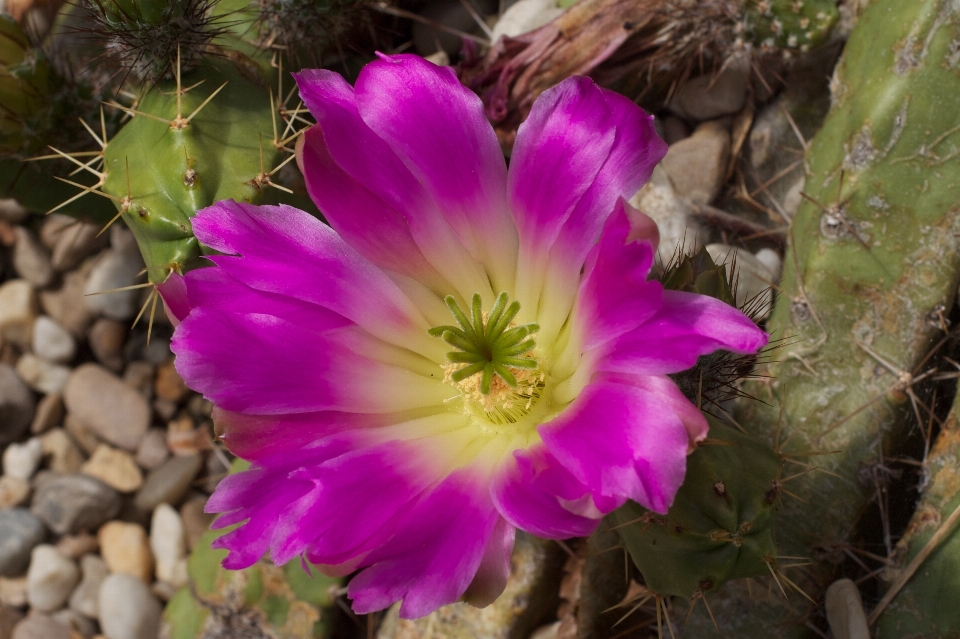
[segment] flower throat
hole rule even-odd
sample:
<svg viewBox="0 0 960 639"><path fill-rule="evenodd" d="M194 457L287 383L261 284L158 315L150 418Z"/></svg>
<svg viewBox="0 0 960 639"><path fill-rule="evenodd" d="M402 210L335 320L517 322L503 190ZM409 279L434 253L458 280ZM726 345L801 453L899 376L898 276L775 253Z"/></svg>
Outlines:
<svg viewBox="0 0 960 639"><path fill-rule="evenodd" d="M445 381L459 390L468 409L475 414L480 414L495 425L514 423L527 414L540 397L545 377L533 352L536 342L531 336L539 330L539 325L535 323L516 325L512 323L521 308L517 301L508 304L508 295L502 291L497 297L489 314L483 313L480 294L473 294L469 317L452 296L447 296L444 301L459 326L445 325L429 329L430 334L441 338L457 350L447 353L448 363L444 365Z"/></svg>

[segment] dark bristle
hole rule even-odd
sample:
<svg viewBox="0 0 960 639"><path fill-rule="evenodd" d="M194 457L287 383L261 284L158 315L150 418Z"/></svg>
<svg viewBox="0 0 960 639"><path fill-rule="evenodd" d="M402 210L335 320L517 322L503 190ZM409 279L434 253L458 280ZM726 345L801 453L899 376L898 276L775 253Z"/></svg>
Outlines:
<svg viewBox="0 0 960 639"><path fill-rule="evenodd" d="M326 54L335 52L343 58L342 42L363 23L368 10L368 2L364 0L259 0L259 21L262 38L262 46L281 49L295 67L305 65L324 66Z"/></svg>
<svg viewBox="0 0 960 639"><path fill-rule="evenodd" d="M213 10L220 0L184 0L169 3L157 19L148 19L138 10L127 10L110 0L78 0L78 8L87 14L90 26L77 26L72 29L82 35L100 53L90 62L91 66L107 63L115 68L122 81L130 77L140 81L156 82L173 77L178 60L183 73L198 64L203 57L217 54L210 46L214 40L228 32L234 24L229 15L215 15Z"/></svg>

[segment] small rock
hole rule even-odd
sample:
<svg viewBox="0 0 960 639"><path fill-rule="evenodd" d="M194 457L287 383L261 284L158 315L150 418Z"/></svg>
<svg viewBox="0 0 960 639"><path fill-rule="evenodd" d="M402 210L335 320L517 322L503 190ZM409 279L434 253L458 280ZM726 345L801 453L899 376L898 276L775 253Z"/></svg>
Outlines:
<svg viewBox="0 0 960 639"><path fill-rule="evenodd" d="M64 427L86 456L91 455L101 443L95 432L88 426L76 418L72 415L68 413L64 420Z"/></svg>
<svg viewBox="0 0 960 639"><path fill-rule="evenodd" d="M864 610L860 593L855 583L849 579L840 579L831 584L828 588L825 595L825 608L830 629L835 639L870 639L871 635Z"/></svg>
<svg viewBox="0 0 960 639"><path fill-rule="evenodd" d="M85 555L95 553L99 551L99 542L95 536L86 532L82 532L75 535L64 535L57 543L57 549L63 554L71 559L78 560Z"/></svg>
<svg viewBox="0 0 960 639"><path fill-rule="evenodd" d="M7 577L21 575L30 566L30 552L45 539L46 533L43 523L28 510L20 508L0 509L0 574Z"/></svg>
<svg viewBox="0 0 960 639"><path fill-rule="evenodd" d="M186 585L188 580L187 569L187 553L185 529L184 524L179 514L173 507L165 503L159 505L153 512L150 537L150 545L156 564L156 571L157 579L178 587Z"/></svg>
<svg viewBox="0 0 960 639"><path fill-rule="evenodd" d="M25 575L21 577L11 578L7 578L0 576L0 604L20 608L27 606L27 579Z"/></svg>
<svg viewBox="0 0 960 639"><path fill-rule="evenodd" d="M697 204L708 204L716 198L722 186L729 157L731 143L729 131L717 122L705 122L698 127L691 136L669 147L668 151L662 162L676 193Z"/></svg>
<svg viewBox="0 0 960 639"><path fill-rule="evenodd" d="M153 559L147 534L144 528L137 524L118 521L110 521L101 527L98 533L98 539L101 550L101 555L112 573L123 573L133 575L147 583L152 582L153 566Z"/></svg>
<svg viewBox="0 0 960 639"><path fill-rule="evenodd" d="M13 251L12 259L14 268L18 275L28 281L36 288L44 288L52 282L55 275L48 252L40 243L33 233L21 226L15 227L16 241Z"/></svg>
<svg viewBox="0 0 960 639"><path fill-rule="evenodd" d="M34 398L26 384L20 378L12 367L0 362L0 425L0 446L4 446L19 439L27 429L34 415L35 403Z"/></svg>
<svg viewBox="0 0 960 639"><path fill-rule="evenodd" d="M660 243L658 249L658 256L661 264L667 264L679 254L683 255L697 250L708 237L708 233L691 213L691 205L683 198L678 196L662 165L655 167L650 181L631 199L630 204L650 217L656 222L660 235Z"/></svg>
<svg viewBox="0 0 960 639"><path fill-rule="evenodd" d="M190 392L189 389L176 370L173 360L169 360L158 366L156 373L155 392L157 397L163 399L178 403L182 402Z"/></svg>
<svg viewBox="0 0 960 639"><path fill-rule="evenodd" d="M65 403L69 412L80 421L92 429L105 440L125 450L135 451L150 422L150 409L146 399L106 369L96 364L85 364L75 369L68 382L64 394Z"/></svg>
<svg viewBox="0 0 960 639"><path fill-rule="evenodd" d="M83 289L88 273L92 269L94 260L91 259L83 263L79 269L65 273L61 287L53 290L44 290L40 292L40 303L44 312L53 318L76 337L83 337L95 316L86 306Z"/></svg>
<svg viewBox="0 0 960 639"><path fill-rule="evenodd" d="M70 368L49 362L31 353L24 353L18 360L16 366L16 372L32 389L45 394L62 392L70 375Z"/></svg>
<svg viewBox="0 0 960 639"><path fill-rule="evenodd" d="M0 200L0 220L14 224L18 224L26 220L30 213L30 211L24 207L14 198L4 198Z"/></svg>
<svg viewBox="0 0 960 639"><path fill-rule="evenodd" d="M120 495L107 485L95 478L81 474L72 474L52 479L38 487L31 510L57 534L75 533L84 530L96 529L119 512L121 505Z"/></svg>
<svg viewBox="0 0 960 639"><path fill-rule="evenodd" d="M158 398L153 400L152 407L157 416L162 420L167 421L172 419L177 414L178 408L177 404L168 400Z"/></svg>
<svg viewBox="0 0 960 639"><path fill-rule="evenodd" d="M82 637L86 639L93 639L98 632L98 628L94 620L68 608L64 608L49 615L52 619L66 626L71 629L71 639L78 639Z"/></svg>
<svg viewBox="0 0 960 639"><path fill-rule="evenodd" d="M143 484L143 477L136 463L129 453L101 444L94 452L89 460L83 465L81 472L97 478L121 493L135 491Z"/></svg>
<svg viewBox="0 0 960 639"><path fill-rule="evenodd" d="M204 495L198 495L187 500L180 509L180 513L184 526L188 550L192 550L202 535L208 531L216 515L205 513L204 510L208 498Z"/></svg>
<svg viewBox="0 0 960 639"><path fill-rule="evenodd" d="M135 389L143 395L148 400L152 398L154 373L154 368L150 363L143 361L131 361L124 371L123 378L124 383Z"/></svg>
<svg viewBox="0 0 960 639"><path fill-rule="evenodd" d="M49 250L53 250L59 235L63 233L67 228L73 226L76 220L68 215L57 213L50 213L44 219L39 234L39 238L44 247Z"/></svg>
<svg viewBox="0 0 960 639"><path fill-rule="evenodd" d="M508 7L493 26L489 42L496 43L502 36L515 37L533 30L548 23L563 13L564 9L557 6L556 0L519 0Z"/></svg>
<svg viewBox="0 0 960 639"><path fill-rule="evenodd" d="M23 619L23 615L16 609L2 604L0 607L0 639L10 639L16 625Z"/></svg>
<svg viewBox="0 0 960 639"><path fill-rule="evenodd" d="M0 476L0 509L5 509L12 508L26 504L30 496L31 490L30 484L27 480L4 476Z"/></svg>
<svg viewBox="0 0 960 639"><path fill-rule="evenodd" d="M2 456L3 474L7 476L25 480L29 480L37 469L42 457L42 444L38 438L33 438L22 444L10 444L4 451Z"/></svg>
<svg viewBox="0 0 960 639"><path fill-rule="evenodd" d="M99 592L103 582L109 574L109 569L105 561L99 556L92 554L87 554L81 558L80 563L82 578L79 584L69 598L69 608L92 619L97 619L99 615Z"/></svg>
<svg viewBox="0 0 960 639"><path fill-rule="evenodd" d="M80 450L64 429L58 428L45 433L41 438L42 450L44 455L49 457L48 468L54 472L60 474L69 474L78 472L83 464L84 457Z"/></svg>
<svg viewBox="0 0 960 639"><path fill-rule="evenodd" d="M143 485L136 495L134 502L137 508L149 512L162 503L166 503L176 506L182 501L189 491L193 481L202 467L203 461L199 455L188 455L190 456L173 457L149 473Z"/></svg>
<svg viewBox="0 0 960 639"><path fill-rule="evenodd" d="M170 349L170 339L160 336L154 334L148 344L144 341L144 359L155 366L162 364L172 358L172 352Z"/></svg>
<svg viewBox="0 0 960 639"><path fill-rule="evenodd" d="M123 369L124 362L123 353L123 346L128 336L128 329L125 323L100 317L89 330L88 340L94 355L98 361L113 372L118 373Z"/></svg>
<svg viewBox="0 0 960 639"><path fill-rule="evenodd" d="M185 416L168 424L167 437L167 446L172 453L178 456L194 454L212 449L213 436L207 422L198 427L194 427L194 422L189 416Z"/></svg>
<svg viewBox="0 0 960 639"><path fill-rule="evenodd" d="M745 106L749 77L749 70L735 65L730 65L718 76L708 74L690 80L680 87L670 102L669 109L683 118L701 121L710 120L739 112Z"/></svg>
<svg viewBox="0 0 960 639"><path fill-rule="evenodd" d="M30 282L24 279L12 279L0 285L0 338L11 342L25 348L29 347L34 322L39 313L38 304L36 294Z"/></svg>
<svg viewBox="0 0 960 639"><path fill-rule="evenodd" d="M48 616L39 614L33 614L21 621L14 630L11 639L72 639L70 627Z"/></svg>
<svg viewBox="0 0 960 639"><path fill-rule="evenodd" d="M30 427L30 432L34 434L41 434L59 425L63 419L64 411L62 395L58 393L52 393L44 396L37 405L35 414Z"/></svg>
<svg viewBox="0 0 960 639"><path fill-rule="evenodd" d="M63 364L70 362L76 354L76 341L70 333L49 316L41 315L36 319L33 329L32 347L34 354L51 362Z"/></svg>
<svg viewBox="0 0 960 639"><path fill-rule="evenodd" d="M161 606L146 584L132 576L124 574L111 574L104 582L101 588L99 599L100 623L103 633L107 639L157 639L161 615Z"/></svg>
<svg viewBox="0 0 960 639"><path fill-rule="evenodd" d="M167 447L166 438L167 440L166 432L158 428L150 428L141 441L136 453L136 462L142 467L148 470L152 470L161 464L169 457L170 453Z"/></svg>
<svg viewBox="0 0 960 639"><path fill-rule="evenodd" d="M143 259L135 246L133 251L125 251L110 249L104 252L102 257L91 270L85 285L86 303L89 310L109 319L122 320L132 320L139 309L140 289L116 290L137 284L139 275L144 267Z"/></svg>
<svg viewBox="0 0 960 639"><path fill-rule="evenodd" d="M99 234L102 227L94 224L75 220L71 220L71 222L61 227L55 238L52 250L51 262L55 271L63 273L71 270L85 258L97 252L106 245L107 237Z"/></svg>
<svg viewBox="0 0 960 639"><path fill-rule="evenodd" d="M35 547L32 552L27 577L27 594L29 603L33 608L42 612L55 611L63 606L74 588L80 580L80 572L75 562L59 553L54 546L44 544Z"/></svg>

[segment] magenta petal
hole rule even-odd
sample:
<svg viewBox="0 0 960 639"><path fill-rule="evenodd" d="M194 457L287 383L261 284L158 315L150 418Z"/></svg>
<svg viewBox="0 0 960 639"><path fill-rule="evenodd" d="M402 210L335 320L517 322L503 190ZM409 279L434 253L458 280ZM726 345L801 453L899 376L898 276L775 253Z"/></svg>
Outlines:
<svg viewBox="0 0 960 639"><path fill-rule="evenodd" d="M365 562L373 563L349 583L349 593L355 613L362 614L387 608L397 601L403 600L399 613L402 618L413 618L426 615L440 606L455 602L464 594L474 578L485 554L488 542L501 516L490 501L487 486L487 477L479 477L474 468L466 467L453 472L431 493L407 511L393 538L368 556Z"/></svg>
<svg viewBox="0 0 960 639"><path fill-rule="evenodd" d="M568 471L541 445L529 450L517 450L512 457L503 460L493 479L491 494L500 513L514 526L543 538L562 539L589 536L599 523L599 518L576 514L564 507L564 502L575 502L586 494L589 498L589 489Z"/></svg>
<svg viewBox="0 0 960 639"><path fill-rule="evenodd" d="M177 370L189 386L227 410L260 414L343 410L351 412L389 412L438 404L450 394L442 382L424 377L407 369L378 362L358 355L338 342L335 335L325 336L272 315L229 313L217 308L195 308L178 328L171 345L175 354Z"/></svg>
<svg viewBox="0 0 960 639"><path fill-rule="evenodd" d="M301 135L297 145L297 159L305 180L308 193L321 210L326 219L342 238L368 260L379 266L411 277L432 286L436 290L450 289L424 257L412 236L408 224L402 215L342 169L331 157L321 127L313 127Z"/></svg>
<svg viewBox="0 0 960 639"><path fill-rule="evenodd" d="M507 170L502 151L492 127L485 117L481 100L461 84L450 67L439 67L417 56L403 54L383 57L363 67L356 83L356 101L364 122L392 148L431 195L465 246L490 269L502 266L492 256L515 258L516 234L508 212L505 196Z"/></svg>
<svg viewBox="0 0 960 639"><path fill-rule="evenodd" d="M220 268L200 268L187 273L184 279L190 308L217 309L226 313L247 314L260 314L274 316L321 334L355 325L350 320L322 306L284 295L261 291L247 286Z"/></svg>
<svg viewBox="0 0 960 639"><path fill-rule="evenodd" d="M588 486L597 502L604 497L625 496L658 513L667 511L684 477L687 453L691 442L706 436L707 424L702 415L682 394L673 382L665 376L637 376L632 378L600 378L587 385L578 398L554 420L539 427L545 446L576 479Z"/></svg>
<svg viewBox="0 0 960 639"><path fill-rule="evenodd" d="M292 479L289 475L296 469L321 463L327 459L344 453L349 447L347 440L340 440L324 446L319 446L285 454L280 460L273 458L268 466L255 466L250 470L229 476L222 480L206 505L205 510L210 513L225 513L214 522L214 528L221 528L242 522L246 523L216 539L212 546L230 551L222 565L231 569L242 569L255 563L267 552L278 528L286 518L284 514L294 503L308 494L313 486L312 482Z"/></svg>
<svg viewBox="0 0 960 639"><path fill-rule="evenodd" d="M391 422L389 415L380 414L349 413L330 411L269 415L254 415L232 412L215 406L212 416L222 440L232 453L247 460L256 460L279 453L296 450L327 437L351 430L381 427Z"/></svg>
<svg viewBox="0 0 960 639"><path fill-rule="evenodd" d="M419 312L384 273L353 250L329 227L306 213L287 206L255 206L226 200L201 210L193 220L194 231L199 240L209 247L226 254L208 258L233 277L256 290L284 295L325 307L353 321L381 339L406 347L421 348L424 353L436 349L435 341L426 334L427 324Z"/></svg>
<svg viewBox="0 0 960 639"><path fill-rule="evenodd" d="M424 185L403 162L391 146L368 126L361 117L353 87L337 74L326 70L306 70L296 75L302 98L318 122L330 158L350 177L403 216L417 245L430 264L467 299L475 292L483 291L487 277L480 265L470 257L467 246L445 218L445 214Z"/></svg>
<svg viewBox="0 0 960 639"><path fill-rule="evenodd" d="M767 343L768 338L765 332L740 311L718 300L706 296L674 291L664 291L661 309L646 321L611 344L596 365L596 370L640 374L667 374L681 371L693 366L699 356L721 349L739 353L754 353Z"/></svg>
<svg viewBox="0 0 960 639"><path fill-rule="evenodd" d="M512 552L514 545L516 531L515 527L502 518L498 518L488 541L477 572L473 580L463 595L463 599L468 603L477 607L484 607L492 603L503 593L510 573Z"/></svg>
<svg viewBox="0 0 960 639"><path fill-rule="evenodd" d="M550 247L558 237L563 237L564 260L575 266L582 262L619 197L631 197L648 178L654 166L666 153L666 146L655 134L652 118L625 97L596 86L589 78L571 77L543 93L534 104L529 116L519 129L511 160L508 191L522 243Z"/></svg>
<svg viewBox="0 0 960 639"><path fill-rule="evenodd" d="M620 198L613 214L607 220L600 240L586 261L578 301L578 321L583 332L583 348L589 349L620 336L648 320L661 307L663 296L662 287L659 282L646 280L653 262L655 247L650 241L630 242L632 227L627 215L628 204Z"/></svg>
<svg viewBox="0 0 960 639"><path fill-rule="evenodd" d="M173 271L164 282L156 287L163 301L166 314L172 325L175 327L186 317L189 312L190 308L188 301L186 285L183 276Z"/></svg>

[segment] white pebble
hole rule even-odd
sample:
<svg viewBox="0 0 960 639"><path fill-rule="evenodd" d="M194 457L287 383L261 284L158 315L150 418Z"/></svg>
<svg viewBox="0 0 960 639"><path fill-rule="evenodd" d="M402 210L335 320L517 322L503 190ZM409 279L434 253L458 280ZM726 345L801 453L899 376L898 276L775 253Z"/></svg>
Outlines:
<svg viewBox="0 0 960 639"><path fill-rule="evenodd" d="M43 544L35 547L31 554L31 560L27 575L27 596L29 604L35 609L42 612L51 612L63 607L80 578L80 572L76 564L57 550L54 546Z"/></svg>
<svg viewBox="0 0 960 639"><path fill-rule="evenodd" d="M42 456L42 444L39 438L32 438L23 444L12 444L7 447L2 456L3 474L7 476L23 480L30 480L40 463Z"/></svg>
<svg viewBox="0 0 960 639"><path fill-rule="evenodd" d="M33 327L32 346L34 354L51 362L62 364L70 362L76 354L76 341L72 335L52 318L44 315L37 318Z"/></svg>
<svg viewBox="0 0 960 639"><path fill-rule="evenodd" d="M122 573L115 573L106 578L101 587L99 597L99 620L102 632L107 639L157 639L162 609L160 604L151 592L149 586L134 576Z"/></svg>
<svg viewBox="0 0 960 639"><path fill-rule="evenodd" d="M180 587L188 582L186 554L187 556L186 536L183 522L178 512L168 504L162 502L153 512L151 527L150 544L156 563L156 575L158 580Z"/></svg>

